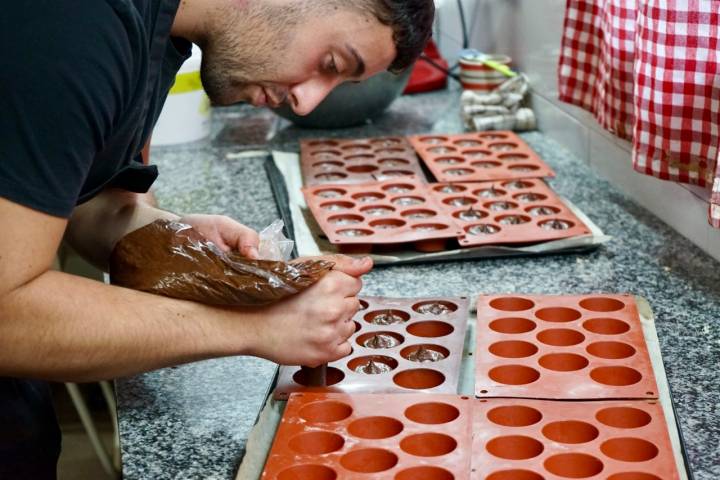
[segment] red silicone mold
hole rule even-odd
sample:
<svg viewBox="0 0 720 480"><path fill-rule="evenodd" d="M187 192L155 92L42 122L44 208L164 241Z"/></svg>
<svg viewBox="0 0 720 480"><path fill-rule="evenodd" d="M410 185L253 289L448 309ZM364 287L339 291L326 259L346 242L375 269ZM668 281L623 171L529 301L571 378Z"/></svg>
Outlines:
<svg viewBox="0 0 720 480"><path fill-rule="evenodd" d="M456 135L434 134L412 136L408 138L411 144L439 182L469 182L526 178L553 177L555 175L551 168L515 133L508 131L489 131Z"/></svg>
<svg viewBox="0 0 720 480"><path fill-rule="evenodd" d="M464 234L459 240L461 246L473 246L489 244L532 243L591 234L590 230L569 209L551 188L539 179L524 179L493 182L473 183L450 183L433 185L431 188L439 203L462 227Z"/></svg>
<svg viewBox="0 0 720 480"><path fill-rule="evenodd" d="M467 323L468 301L466 297L434 298L401 298L365 297L361 302L361 308L355 316L356 331L350 341L353 348L352 354L327 366L327 387L310 387L304 370L295 366L281 366L274 398L286 399L290 392L305 391L331 391L351 393L404 393L413 392L456 393L459 380L459 371Z"/></svg>
<svg viewBox="0 0 720 480"><path fill-rule="evenodd" d="M406 178L388 181L354 185L328 185L303 188L306 202L323 231L331 242L344 252L368 252L378 245L396 247L404 243L414 243L413 248L420 251L439 251L445 249L447 240L456 238L463 233L451 216L445 213L429 190L429 186L415 179Z"/></svg>
<svg viewBox="0 0 720 480"><path fill-rule="evenodd" d="M566 402L511 399L475 400L473 408L472 480L565 480L569 478L595 480L675 480L679 479L662 407L655 401L620 401Z"/></svg>
<svg viewBox="0 0 720 480"><path fill-rule="evenodd" d="M280 424L261 478L269 480L325 480L348 479L441 480L466 479L470 476L471 412L472 400L467 397L419 394L399 395L355 395L311 393L300 393L291 395Z"/></svg>
<svg viewBox="0 0 720 480"><path fill-rule="evenodd" d="M476 392L477 397L514 397L570 400L628 398L657 398L658 392L636 305L631 295L540 296L527 295L509 296L481 296L477 301Z"/></svg>
<svg viewBox="0 0 720 480"><path fill-rule="evenodd" d="M301 167L305 185L359 183L363 183L400 177L416 176L423 181L425 177L415 152L407 140L401 137L380 137L368 139L314 139L301 141Z"/></svg>

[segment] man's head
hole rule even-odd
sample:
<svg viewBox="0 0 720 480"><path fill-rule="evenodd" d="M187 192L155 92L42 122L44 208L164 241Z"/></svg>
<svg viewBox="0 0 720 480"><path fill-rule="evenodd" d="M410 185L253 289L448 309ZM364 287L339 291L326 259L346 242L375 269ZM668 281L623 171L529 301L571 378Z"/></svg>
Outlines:
<svg viewBox="0 0 720 480"><path fill-rule="evenodd" d="M384 70L400 71L410 66L421 52L431 32L434 10L433 0L194 0L204 8L192 10L192 6L180 9L176 21L187 22L189 17L201 15L202 19L195 19L189 35L173 26L173 34L187 37L199 44L203 51L202 82L213 103L222 105L245 101L253 104L274 106L287 101L297 114L304 115L313 110L334 87L345 81L360 81Z"/></svg>

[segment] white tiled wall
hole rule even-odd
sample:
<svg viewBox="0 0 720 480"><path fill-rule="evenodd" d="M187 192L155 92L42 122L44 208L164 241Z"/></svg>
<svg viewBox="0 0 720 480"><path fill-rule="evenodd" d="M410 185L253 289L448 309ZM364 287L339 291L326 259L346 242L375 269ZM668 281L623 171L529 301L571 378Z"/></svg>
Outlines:
<svg viewBox="0 0 720 480"><path fill-rule="evenodd" d="M442 55L452 65L457 61L458 55L462 47L462 33L458 2L457 0L436 0L436 9L435 40L439 47ZM467 26L469 34L473 23L473 18L477 0L461 0L466 19Z"/></svg>
<svg viewBox="0 0 720 480"><path fill-rule="evenodd" d="M603 130L589 113L579 108L558 101L556 74L565 2L558 0L477 0L472 20L471 46L488 52L509 54L512 58L515 67L529 74L533 85L533 107L538 115L540 130L558 141L650 211L715 258L720 260L720 230L714 229L707 223L708 204L703 189L659 180L636 172L632 169L630 144Z"/></svg>

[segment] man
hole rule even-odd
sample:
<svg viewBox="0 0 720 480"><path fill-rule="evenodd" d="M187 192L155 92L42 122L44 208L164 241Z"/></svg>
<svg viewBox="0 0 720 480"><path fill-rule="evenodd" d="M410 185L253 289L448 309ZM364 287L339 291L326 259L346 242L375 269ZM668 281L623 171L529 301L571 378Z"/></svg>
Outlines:
<svg viewBox="0 0 720 480"><path fill-rule="evenodd" d="M0 114L0 372L0 462L0 478L54 479L59 446L59 434L45 381L87 381L129 375L174 364L227 355L254 355L285 364L315 365L343 357L352 350L347 341L354 329L350 319L357 309L361 275L371 269L371 261L337 257L337 268L306 292L267 308L223 309L141 293L51 271L50 266L63 237L82 254L102 267L116 241L127 233L159 218L179 218L142 202L140 193L148 190L156 175L154 167L141 166L138 158L180 64L188 57L192 41L203 49L202 81L215 105L242 102L274 106L287 101L298 115L310 112L335 86L345 81L361 81L385 69L402 70L415 61L430 33L433 13L432 0L69 0L20 1L0 6ZM189 215L180 217L224 249L234 249L255 257L258 240L254 231L224 216Z"/></svg>

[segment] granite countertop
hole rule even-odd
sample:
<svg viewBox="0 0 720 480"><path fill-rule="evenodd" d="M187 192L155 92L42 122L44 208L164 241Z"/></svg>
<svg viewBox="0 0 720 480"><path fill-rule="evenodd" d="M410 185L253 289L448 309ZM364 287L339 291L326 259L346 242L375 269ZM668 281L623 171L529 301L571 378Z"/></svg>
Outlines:
<svg viewBox="0 0 720 480"><path fill-rule="evenodd" d="M536 132L522 135L559 174L550 185L576 204L614 240L592 253L386 267L377 268L365 277L363 294L393 296L450 296L516 292L549 294L603 292L629 292L646 297L655 313L661 348L696 480L720 479L720 398L717 387L720 383L720 264L606 182L560 145ZM275 365L265 360L237 357L200 362L118 380L117 390L124 479L231 479L243 455L246 439L275 373ZM263 166L267 156L256 150L273 148L297 151L299 138L326 136L355 137L430 132L460 132L456 91L446 91L400 98L378 122L361 127L331 131L301 130L277 119L272 113L246 106L218 109L214 112L213 133L208 140L182 146L153 149L152 159L162 171L155 190L162 207L178 212L220 213L230 215L258 230L279 217Z"/></svg>

